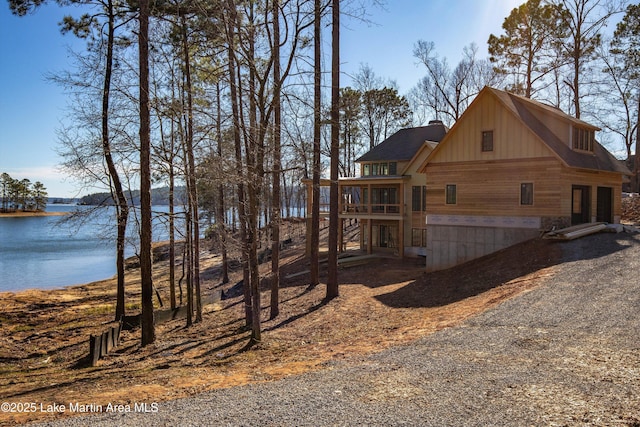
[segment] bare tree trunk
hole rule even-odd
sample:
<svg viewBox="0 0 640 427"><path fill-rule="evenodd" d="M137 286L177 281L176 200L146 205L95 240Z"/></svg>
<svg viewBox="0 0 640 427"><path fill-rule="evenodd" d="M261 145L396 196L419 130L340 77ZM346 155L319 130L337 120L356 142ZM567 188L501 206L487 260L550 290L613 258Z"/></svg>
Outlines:
<svg viewBox="0 0 640 427"><path fill-rule="evenodd" d="M225 284L229 282L229 278L228 271L229 271L226 235L225 208L224 185L220 184L218 188L217 220L218 226L218 232L220 237L222 261L222 283ZM221 98L220 83L218 82L216 86L217 118L216 128L218 143L217 150L217 154L220 160L222 160L222 137Z"/></svg>
<svg viewBox="0 0 640 427"><path fill-rule="evenodd" d="M311 205L312 205L311 219L310 286L316 286L319 282L319 233L320 211L320 161L321 139L321 0L315 0L314 3L314 134L313 138L312 197Z"/></svg>
<svg viewBox="0 0 640 427"><path fill-rule="evenodd" d="M192 220L192 237L191 241L192 247L192 256L191 260L193 267L192 277L195 290L196 316L196 322L202 321L202 305L200 283L199 225L198 198L195 174L196 176L193 143L193 109L191 75L191 68L190 61L186 18L182 16L183 44L183 49L185 73L187 123L186 144L187 166L187 178L189 182L188 189L188 202L190 206L190 216Z"/></svg>
<svg viewBox="0 0 640 427"><path fill-rule="evenodd" d="M273 71L274 89L274 94L272 103L274 111L274 131L273 170L272 211L271 215L272 231L272 255L270 317L273 320L279 313L279 294L280 272L279 260L280 254L280 228L281 206L280 176L281 172L281 110L280 93L281 89L280 82L280 36L279 21L280 17L279 8L279 0L273 0L273 45L274 67Z"/></svg>
<svg viewBox="0 0 640 427"><path fill-rule="evenodd" d="M234 144L235 148L236 169L239 174L237 188L238 199L237 204L240 232L242 258L245 313L245 321L247 326L250 326L253 316L251 306L249 262L248 256L249 252L247 234L248 223L245 204L244 177L242 158L242 149L240 127L240 115L238 97L238 89L236 84L239 74L235 51L236 40L235 33L237 26L237 14L234 0L228 0L227 5L229 16L229 22L226 27L228 44L228 65L230 84L230 94L232 107Z"/></svg>
<svg viewBox="0 0 640 427"><path fill-rule="evenodd" d="M248 148L246 152L248 175L247 184L249 205L248 226L247 238L249 249L248 257L249 261L251 300L252 310L252 328L251 341L255 343L261 341L261 335L260 320L261 314L259 265L257 255L258 242L259 238L258 224L260 209L261 172L259 170L263 156L257 141L256 92L256 82L255 67L249 66L249 119ZM248 42L249 47L248 56L250 61L255 61L255 40L254 3L249 3Z"/></svg>
<svg viewBox="0 0 640 427"><path fill-rule="evenodd" d="M175 174L173 162L170 162L169 167L169 270L170 292L170 306L172 310L176 308L177 304L176 300L175 283L175 216ZM172 141L171 149L173 152L173 143ZM171 137L173 141L173 134Z"/></svg>
<svg viewBox="0 0 640 427"><path fill-rule="evenodd" d="M635 154L635 166L634 170L635 188L635 192L640 193L640 93L638 96L638 114L637 116L638 120L636 124L636 131Z"/></svg>
<svg viewBox="0 0 640 427"><path fill-rule="evenodd" d="M337 297L339 293L337 274L338 236L339 221L338 210L338 174L339 152L339 123L340 55L339 42L340 38L339 31L339 19L340 13L339 4L339 0L332 0L332 83L331 88L332 92L331 99L331 143L330 190L330 220L329 239L328 274L326 294L326 299L331 299Z"/></svg>
<svg viewBox="0 0 640 427"><path fill-rule="evenodd" d="M185 258L182 265L186 265L186 282L187 304L186 326L188 327L193 324L193 312L194 308L193 293L193 264L192 260L193 256L192 252L193 248L192 241L192 224L191 205L187 202L186 210L185 225L186 232L185 235L185 248L184 250ZM187 194L189 191L189 183L187 180Z"/></svg>
<svg viewBox="0 0 640 427"><path fill-rule="evenodd" d="M124 254L125 248L126 229L129 211L129 207L123 189L119 175L112 156L109 129L109 115L110 89L112 77L115 24L115 16L113 2L109 0L106 5L108 17L107 36L107 52L105 60L105 71L103 84L102 103L102 148L110 179L115 202L117 226L116 252L117 286L115 321L120 320L125 314L125 271L124 264L125 258Z"/></svg>
<svg viewBox="0 0 640 427"><path fill-rule="evenodd" d="M155 341L154 317L153 309L152 251L151 185L150 146L149 78L149 41L149 32L148 28L149 22L149 0L141 0L139 16L139 79L140 129L139 133L140 141L140 189L141 229L140 244L141 304L142 309L141 322L141 345L145 346Z"/></svg>

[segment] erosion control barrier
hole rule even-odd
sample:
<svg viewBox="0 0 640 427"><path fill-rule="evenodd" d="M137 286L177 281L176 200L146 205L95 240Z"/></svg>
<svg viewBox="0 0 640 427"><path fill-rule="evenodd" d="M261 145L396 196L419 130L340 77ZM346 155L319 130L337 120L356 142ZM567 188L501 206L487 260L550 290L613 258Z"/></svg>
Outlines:
<svg viewBox="0 0 640 427"><path fill-rule="evenodd" d="M89 359L92 366L96 366L98 360L108 354L111 350L119 345L120 338L120 334L122 327L122 322L119 322L116 326L110 327L106 331L99 335L90 335L90 350Z"/></svg>

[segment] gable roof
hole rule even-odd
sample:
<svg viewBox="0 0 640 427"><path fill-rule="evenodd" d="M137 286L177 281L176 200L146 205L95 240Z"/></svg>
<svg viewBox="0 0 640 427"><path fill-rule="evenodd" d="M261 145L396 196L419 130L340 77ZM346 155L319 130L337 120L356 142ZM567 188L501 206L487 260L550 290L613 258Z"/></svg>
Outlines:
<svg viewBox="0 0 640 427"><path fill-rule="evenodd" d="M447 132L447 128L440 122L433 122L427 126L401 129L356 160L356 162L383 161L406 161L411 160L427 141L434 142L440 142Z"/></svg>
<svg viewBox="0 0 640 427"><path fill-rule="evenodd" d="M574 150L551 131L533 112L537 109L554 115L560 119L578 126L592 130L599 130L599 128L569 115L554 107L504 91L489 87L485 87L476 98L492 95L525 126L531 130L555 155L566 167L612 172L628 175L630 171L599 143L595 140L593 153L578 151ZM421 172L437 152L440 147L436 147L420 168ZM462 121L475 102L475 100L458 121ZM445 137L442 142L446 143L449 139Z"/></svg>

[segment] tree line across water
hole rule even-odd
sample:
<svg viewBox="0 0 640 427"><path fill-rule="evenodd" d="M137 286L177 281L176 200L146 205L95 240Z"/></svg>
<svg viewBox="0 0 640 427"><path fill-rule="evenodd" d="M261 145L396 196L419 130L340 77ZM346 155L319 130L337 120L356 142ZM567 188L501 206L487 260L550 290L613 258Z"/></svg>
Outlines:
<svg viewBox="0 0 640 427"><path fill-rule="evenodd" d="M8 173L4 172L0 177L0 192L1 200L0 213L4 213L21 211L28 212L35 212L44 211L46 207L48 194L44 185L39 181L32 183L29 179L25 178L21 180L12 178Z"/></svg>

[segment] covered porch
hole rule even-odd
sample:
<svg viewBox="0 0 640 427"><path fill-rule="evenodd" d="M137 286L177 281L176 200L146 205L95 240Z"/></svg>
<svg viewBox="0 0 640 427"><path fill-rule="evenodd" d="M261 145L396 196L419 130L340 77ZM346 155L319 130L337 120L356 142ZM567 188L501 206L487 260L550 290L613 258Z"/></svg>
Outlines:
<svg viewBox="0 0 640 427"><path fill-rule="evenodd" d="M344 235L345 221L351 222L356 221L359 228L360 249L367 254L380 253L392 253L404 257L404 232L406 207L404 186L409 177L387 177L341 178L338 183L339 191L339 231L338 239L340 252L345 251ZM312 180L302 180L307 189L307 253L310 253L311 233L311 217L313 184ZM330 208L328 200L323 200L321 195L320 212L321 219L328 217ZM330 186L330 180L322 179L320 185L327 188Z"/></svg>

